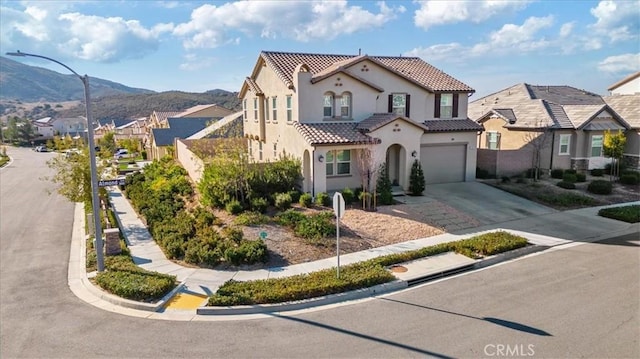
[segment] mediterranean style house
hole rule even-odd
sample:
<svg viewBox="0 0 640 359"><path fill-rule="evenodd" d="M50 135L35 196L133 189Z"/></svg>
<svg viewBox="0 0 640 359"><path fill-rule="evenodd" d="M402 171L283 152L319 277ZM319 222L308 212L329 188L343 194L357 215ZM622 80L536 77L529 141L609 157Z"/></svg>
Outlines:
<svg viewBox="0 0 640 359"><path fill-rule="evenodd" d="M421 163L427 184L449 182L473 181L475 177L476 159L476 137L483 127L467 118L468 98L474 91L471 87L416 57L404 57L291 53L262 51L259 56L251 74L242 85L239 95L243 106L244 131L251 157L258 162L277 160L283 153L302 160L303 191L313 194L359 187L368 176L384 163L394 184L407 190L411 166L416 159ZM369 161L362 159L366 153L372 154Z"/></svg>
<svg viewBox="0 0 640 359"><path fill-rule="evenodd" d="M540 86L523 83L518 84L471 102L469 106L469 116L484 126L485 132L478 137L478 166L498 176L521 174L528 169L534 167L533 160L534 153L538 152L540 160L539 168L549 170L555 168L585 170L604 167L610 160L603 155L603 139L605 130L626 132L631 127L620 115L609 106L601 96L587 91L568 86Z"/></svg>
<svg viewBox="0 0 640 359"><path fill-rule="evenodd" d="M632 74L612 85L608 89L611 95L604 97L605 102L628 123L630 127L626 134L627 141L624 156L625 164L631 168L640 169L640 71Z"/></svg>

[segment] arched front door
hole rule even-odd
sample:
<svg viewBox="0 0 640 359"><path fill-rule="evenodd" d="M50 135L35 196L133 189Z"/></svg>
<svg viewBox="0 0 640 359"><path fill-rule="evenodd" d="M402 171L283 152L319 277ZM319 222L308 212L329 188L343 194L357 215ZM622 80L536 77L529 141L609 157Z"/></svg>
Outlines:
<svg viewBox="0 0 640 359"><path fill-rule="evenodd" d="M386 155L386 167L389 178L393 186L399 186L404 187L405 177L406 155L406 151L402 145L398 144L395 144L388 147Z"/></svg>

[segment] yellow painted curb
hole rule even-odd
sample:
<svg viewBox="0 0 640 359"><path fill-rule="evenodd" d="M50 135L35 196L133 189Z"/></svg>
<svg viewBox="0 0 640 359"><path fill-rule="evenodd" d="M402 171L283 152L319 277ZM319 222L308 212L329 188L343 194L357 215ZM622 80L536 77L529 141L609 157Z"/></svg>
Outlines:
<svg viewBox="0 0 640 359"><path fill-rule="evenodd" d="M196 309L200 307L204 302L207 298L207 296L202 294L198 294L190 292L179 292L169 300L165 306L166 309Z"/></svg>

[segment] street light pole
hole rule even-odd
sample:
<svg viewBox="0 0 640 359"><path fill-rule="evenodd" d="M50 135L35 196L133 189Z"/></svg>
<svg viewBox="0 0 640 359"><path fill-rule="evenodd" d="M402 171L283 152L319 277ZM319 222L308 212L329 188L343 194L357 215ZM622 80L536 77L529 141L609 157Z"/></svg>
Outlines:
<svg viewBox="0 0 640 359"><path fill-rule="evenodd" d="M97 258L97 266L98 272L104 271L104 263L102 233L98 189L97 171L95 155L95 146L93 126L93 121L91 109L90 95L89 78L86 74L82 76L66 65L54 59L40 55L25 53L19 51L15 52L8 52L5 54L9 56L28 57L33 57L40 58L54 62L64 67L78 77L82 82L84 87L85 105L87 125L90 167L92 196L92 207L95 231L95 242Z"/></svg>

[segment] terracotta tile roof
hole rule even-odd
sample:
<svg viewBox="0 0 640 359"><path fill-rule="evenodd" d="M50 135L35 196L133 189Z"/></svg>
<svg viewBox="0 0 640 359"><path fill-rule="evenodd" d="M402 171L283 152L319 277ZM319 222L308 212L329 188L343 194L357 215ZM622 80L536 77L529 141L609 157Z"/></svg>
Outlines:
<svg viewBox="0 0 640 359"><path fill-rule="evenodd" d="M380 143L379 139L371 137L363 133L356 129L354 123L310 123L302 124L295 121L294 126L310 145L351 144L375 144Z"/></svg>
<svg viewBox="0 0 640 359"><path fill-rule="evenodd" d="M472 131L483 131L484 127L476 122L469 119L441 119L439 120L427 120L422 123L426 126L426 132L449 132Z"/></svg>
<svg viewBox="0 0 640 359"><path fill-rule="evenodd" d="M432 92L475 92L472 88L422 60L416 57L358 56L354 55L316 54L275 52L262 51L261 57L275 72L279 77L289 88L293 88L293 74L296 67L300 64L306 64L313 75L326 73L328 67L335 71L335 68L341 66L345 68L366 59L373 61L415 84Z"/></svg>
<svg viewBox="0 0 640 359"><path fill-rule="evenodd" d="M258 85L254 80L249 77L246 77L245 82L246 86L253 92L257 95L261 95L264 94L260 87Z"/></svg>
<svg viewBox="0 0 640 359"><path fill-rule="evenodd" d="M394 113L374 113L374 114L358 123L355 128L365 133L369 132L374 131L398 119L401 119L423 129L423 130L427 130L423 124L415 122L412 120Z"/></svg>
<svg viewBox="0 0 640 359"><path fill-rule="evenodd" d="M603 97L608 106L625 120L631 128L640 130L640 94L635 94L631 95L616 95Z"/></svg>

